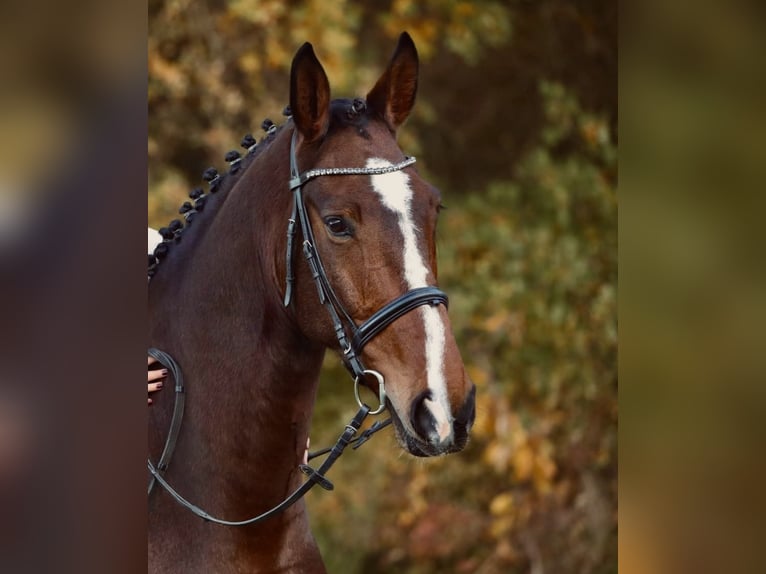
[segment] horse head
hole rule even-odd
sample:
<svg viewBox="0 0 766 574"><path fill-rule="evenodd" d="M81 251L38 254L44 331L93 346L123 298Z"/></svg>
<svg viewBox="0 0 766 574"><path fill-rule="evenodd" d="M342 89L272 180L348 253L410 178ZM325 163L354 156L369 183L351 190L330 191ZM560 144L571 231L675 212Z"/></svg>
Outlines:
<svg viewBox="0 0 766 574"><path fill-rule="evenodd" d="M379 392L379 373L384 381L386 400L400 444L414 456L432 456L459 451L466 445L475 414L475 387L466 372L451 328L444 295L437 289L436 228L441 203L439 190L422 178L398 146L395 135L414 107L418 80L418 54L410 36L402 33L388 67L364 99L331 99L328 79L310 44L304 44L293 59L290 83L290 107L295 128L291 150L293 169L291 187L297 193L291 233L302 231L304 258L295 256L300 248L288 241L287 266L279 271L286 287L285 302L296 326L309 339L339 350L358 381ZM392 312L361 338L358 334L380 318L380 309Z"/></svg>

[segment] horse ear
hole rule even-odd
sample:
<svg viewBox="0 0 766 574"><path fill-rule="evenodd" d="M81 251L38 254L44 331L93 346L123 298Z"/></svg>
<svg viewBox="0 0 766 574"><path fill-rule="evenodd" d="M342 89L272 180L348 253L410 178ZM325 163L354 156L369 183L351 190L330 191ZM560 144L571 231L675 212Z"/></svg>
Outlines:
<svg viewBox="0 0 766 574"><path fill-rule="evenodd" d="M298 130L309 143L323 137L327 132L329 126L330 108L330 88L327 76L310 43L306 42L297 52L292 62L290 82L290 106L294 122Z"/></svg>
<svg viewBox="0 0 766 574"><path fill-rule="evenodd" d="M400 36L388 67L367 96L368 107L382 117L394 132L408 117L414 105L417 90L419 61L417 51L413 41L407 32L403 32Z"/></svg>

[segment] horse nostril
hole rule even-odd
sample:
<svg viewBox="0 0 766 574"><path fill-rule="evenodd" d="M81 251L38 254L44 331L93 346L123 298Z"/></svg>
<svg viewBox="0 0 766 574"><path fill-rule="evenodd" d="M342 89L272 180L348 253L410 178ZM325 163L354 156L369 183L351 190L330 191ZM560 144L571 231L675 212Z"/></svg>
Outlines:
<svg viewBox="0 0 766 574"><path fill-rule="evenodd" d="M473 385L465 401L456 415L456 421L467 427L471 427L475 419L476 412L475 411L475 406L476 386Z"/></svg>
<svg viewBox="0 0 766 574"><path fill-rule="evenodd" d="M432 414L425 404L426 399L430 398L430 392L418 399L413 406L412 421L413 427L419 437L427 441L429 436L435 433L436 429L436 422Z"/></svg>
<svg viewBox="0 0 766 574"><path fill-rule="evenodd" d="M411 421L416 434L424 441L435 446L442 446L450 443L452 436L452 426L447 418L447 414L439 404L431 399L431 391L427 391L414 400L411 415Z"/></svg>

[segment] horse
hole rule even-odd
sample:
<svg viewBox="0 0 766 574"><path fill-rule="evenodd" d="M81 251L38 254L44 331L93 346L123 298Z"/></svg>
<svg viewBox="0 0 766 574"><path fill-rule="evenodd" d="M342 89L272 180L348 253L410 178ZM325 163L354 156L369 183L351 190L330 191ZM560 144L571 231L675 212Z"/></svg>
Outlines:
<svg viewBox="0 0 766 574"><path fill-rule="evenodd" d="M248 134L242 142L248 153L228 152L229 172L204 171L208 190L196 189L181 210L185 217L160 230L164 239L150 258L149 309L149 345L170 355L183 368L184 415L171 461L155 472L178 493L211 513L238 519L266 512L307 481L301 472L325 350L337 350L353 377L355 387L368 386L390 413L396 438L406 452L423 458L457 452L465 447L475 415L475 386L467 374L450 325L446 296L438 289L435 236L441 192L422 178L398 146L395 135L414 107L418 81L418 54L410 35L402 33L386 69L365 98L331 99L328 77L308 42L295 53L290 73L288 118L281 127L265 119L266 134L260 141ZM265 520L230 528L194 516L163 488L149 489L148 554L149 572L276 572L325 573L302 499ZM150 408L149 453L156 461L175 413L172 389L167 387ZM372 410L357 396L360 412ZM315 483L327 480L311 470ZM356 429L347 426L347 439Z"/></svg>

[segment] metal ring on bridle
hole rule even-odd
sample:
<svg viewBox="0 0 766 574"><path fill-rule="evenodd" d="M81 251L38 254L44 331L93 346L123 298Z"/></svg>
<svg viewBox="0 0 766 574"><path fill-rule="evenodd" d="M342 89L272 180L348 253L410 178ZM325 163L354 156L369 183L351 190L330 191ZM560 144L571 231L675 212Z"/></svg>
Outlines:
<svg viewBox="0 0 766 574"><path fill-rule="evenodd" d="M373 376L377 379L378 383L379 407L375 410L370 410L369 415L375 415L380 414L386 407L385 400L386 402L386 396L384 384L384 377L378 372L374 370L364 370L361 375L356 377L354 381L354 392L357 403L361 408L364 404L360 398L359 389L359 385L361 376L369 374Z"/></svg>

